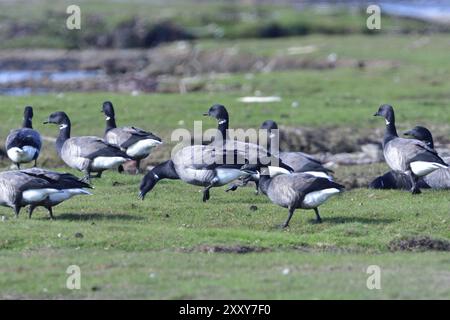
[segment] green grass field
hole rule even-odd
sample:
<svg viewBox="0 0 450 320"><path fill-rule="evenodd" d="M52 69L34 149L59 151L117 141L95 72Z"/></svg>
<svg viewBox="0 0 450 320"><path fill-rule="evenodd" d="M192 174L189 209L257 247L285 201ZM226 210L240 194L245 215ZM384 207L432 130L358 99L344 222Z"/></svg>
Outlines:
<svg viewBox="0 0 450 320"><path fill-rule="evenodd" d="M212 189L210 203L202 203L200 189L177 181L161 181L143 202L137 199L140 177L106 172L101 180L94 180L93 196L77 197L53 209L57 220L49 221L45 210L37 210L29 221L25 209L17 221L9 208L0 208L0 215L5 217L0 223L0 298L202 298L206 299L269 298L300 299L336 298L375 299L450 298L449 251L405 252L393 251L397 240L425 237L435 240L450 241L450 216L448 191L425 191L420 197L397 191L351 190L321 206L323 224L314 224L314 212L297 210L287 231L274 228L286 218L286 210L272 204L263 196L256 196L252 188L245 188L234 193L225 193L223 188ZM271 55L293 46L317 45L319 49L311 54L311 59L320 59L335 51L339 58L395 61L396 67L379 66L362 70L355 67L341 67L323 70L299 70L248 75L234 74L210 80L225 90L184 94L130 95L109 93L48 95L20 97L0 97L2 116L0 136L2 142L9 130L20 125L24 105L35 106L35 127L46 137L56 137L58 127L41 125L51 112L64 109L72 117L73 135L103 135L104 118L100 113L101 103L107 99L115 103L118 125L133 124L159 133L166 143L150 157L151 162L158 162L168 156L171 147L170 136L173 129L183 127L192 130L194 120L204 120L204 128L216 127L215 121L200 116L214 103L221 102L229 108L232 127L255 127L270 117L285 126L346 127L372 132L383 128L384 122L371 116L381 103L392 103L396 109L399 129L407 129L416 124L424 124L448 136L450 94L448 52L450 41L446 35L425 37L409 36L357 36L333 37L317 36L248 42L231 42L218 44ZM282 102L270 105L244 104L236 100L243 95L253 94L257 89L264 95L281 95ZM46 141L39 163L43 166L69 171L57 158L52 142ZM81 290L67 290L66 285L68 265L77 265L82 269ZM378 265L381 269L381 290L368 290L366 285L368 265ZM363 166L369 176L385 171L385 165ZM352 169L342 167L336 171L339 176ZM0 164L5 170L10 164L5 158ZM213 43L205 40L201 46L212 47ZM296 109L291 106L294 101L300 102Z"/></svg>

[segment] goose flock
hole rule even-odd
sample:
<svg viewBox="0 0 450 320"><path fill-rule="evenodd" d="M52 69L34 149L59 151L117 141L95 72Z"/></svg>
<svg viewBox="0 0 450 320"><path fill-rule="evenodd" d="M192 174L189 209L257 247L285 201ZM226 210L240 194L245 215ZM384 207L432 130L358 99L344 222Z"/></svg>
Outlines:
<svg viewBox="0 0 450 320"><path fill-rule="evenodd" d="M142 179L139 188L139 198L143 200L161 179L181 180L186 183L203 187L202 201L210 200L210 190L215 187L229 185L226 191L234 191L252 181L256 184L256 191L266 195L272 203L288 209L288 216L281 227L287 228L296 208L314 210L318 224L322 221L318 208L331 197L344 191L344 186L334 181L333 172L317 159L303 152L278 150L278 124L272 120L266 120L260 125L260 130L266 130L268 140L255 143L238 141L229 137L229 113L223 105L215 104L203 115L214 118L217 122L216 136L210 144L184 146L172 153L171 158L148 171ZM28 206L30 219L35 208L41 206L48 210L50 218L54 218L52 208L76 195L91 195L91 178L100 178L104 171L113 169L122 172L125 161L136 160L136 172L140 171L140 162L151 154L154 148L163 143L154 133L133 126L117 127L114 108L110 101L105 101L101 110L105 117L106 125L104 136L71 136L71 120L65 112L60 111L50 114L44 124L56 124L59 130L55 145L56 152L66 165L81 172L84 176L80 178L68 173L61 173L36 167L42 144L41 135L32 127L33 107L25 107L22 128L12 130L6 139L6 153L18 170L0 172L0 205L12 208L17 218L22 207ZM389 105L382 105L374 115L385 118L386 128L382 144L385 160L391 170L370 183L369 188L409 190L413 194L421 193L420 189L450 189L450 170L447 164L450 158L441 158L434 148L433 137L428 129L418 126L405 133L408 138L400 138L396 132L394 109ZM20 164L34 162L34 167L20 170Z"/></svg>

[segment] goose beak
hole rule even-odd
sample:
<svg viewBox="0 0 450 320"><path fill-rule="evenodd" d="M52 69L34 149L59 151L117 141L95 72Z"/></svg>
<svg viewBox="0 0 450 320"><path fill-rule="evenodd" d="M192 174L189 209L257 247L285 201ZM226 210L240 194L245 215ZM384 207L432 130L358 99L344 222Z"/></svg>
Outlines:
<svg viewBox="0 0 450 320"><path fill-rule="evenodd" d="M204 114L203 112L203 116L209 116L209 112L205 112Z"/></svg>
<svg viewBox="0 0 450 320"><path fill-rule="evenodd" d="M44 121L43 124L49 124L51 122L47 121Z"/></svg>
<svg viewBox="0 0 450 320"><path fill-rule="evenodd" d="M379 113L377 112L372 116L379 116Z"/></svg>

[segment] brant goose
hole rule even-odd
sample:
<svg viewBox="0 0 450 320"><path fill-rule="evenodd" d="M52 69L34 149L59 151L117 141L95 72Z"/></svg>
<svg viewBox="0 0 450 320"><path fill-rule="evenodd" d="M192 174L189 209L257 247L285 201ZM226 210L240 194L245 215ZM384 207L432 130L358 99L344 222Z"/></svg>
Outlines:
<svg viewBox="0 0 450 320"><path fill-rule="evenodd" d="M287 228L294 212L297 208L304 209L314 209L316 216L316 220L319 224L322 221L319 212L318 207L326 201L332 196L342 192L345 187L326 178L317 177L307 173L295 173L287 174L280 171L274 174L266 167L262 167L257 165L247 165L242 166L241 170L251 173L257 171L260 173L259 186L261 192L268 196L272 202L280 206L287 208L289 212L288 217L281 227Z"/></svg>
<svg viewBox="0 0 450 320"><path fill-rule="evenodd" d="M57 153L64 162L70 167L81 171L85 174L83 181L90 182L91 172L97 172L97 177L101 177L102 171L113 168L117 168L122 164L131 159L128 155L117 147L107 143L100 138L93 136L70 137L71 123L69 118L65 112L55 112L50 115L48 119L44 124L50 123L59 125L60 132L55 144Z"/></svg>
<svg viewBox="0 0 450 320"><path fill-rule="evenodd" d="M369 187L375 189L392 189L409 190L412 186L411 182L408 176L401 172L390 171L381 176L376 178L370 183ZM435 189L450 189L450 169L446 169L442 168L434 171L426 176L420 178L418 182L419 188L426 189L430 188ZM409 136L415 139L423 141L426 145L432 149L434 149L434 144L432 134L426 127L417 126L414 128L404 133L404 135ZM450 160L450 156L442 159L448 163Z"/></svg>
<svg viewBox="0 0 450 320"><path fill-rule="evenodd" d="M6 148L8 156L20 170L20 163L27 163L34 160L34 166L36 166L37 159L39 155L42 144L41 135L35 130L33 130L32 126L33 110L31 106L27 106L24 110L24 115L22 127L21 129L16 129L11 131L6 140Z"/></svg>
<svg viewBox="0 0 450 320"><path fill-rule="evenodd" d="M139 172L141 160L147 157L151 152L153 148L162 143L160 138L152 133L148 132L136 127L123 127L117 128L115 118L115 114L113 106L110 101L103 102L102 110L106 118L106 127L104 136L104 140L109 144L117 146L131 158L136 161L137 172Z"/></svg>
<svg viewBox="0 0 450 320"><path fill-rule="evenodd" d="M412 194L418 194L421 192L418 182L420 177L425 176L438 169L443 168L448 168L448 165L440 158L435 150L431 148L421 141L413 139L407 139L398 137L395 125L395 117L393 107L389 105L382 105L374 115L384 117L386 124L386 128L383 143L383 151L386 162L392 170L402 172L408 175L412 185L411 190Z"/></svg>
<svg viewBox="0 0 450 320"><path fill-rule="evenodd" d="M210 194L209 190L213 187L217 187L222 186L248 174L241 170L242 165L247 162L246 154L237 150L228 150L224 147L207 145L195 145L185 147L176 152L171 159L157 166L148 172L141 181L139 198L143 200L146 194L153 189L157 182L163 179L180 179L189 184L203 186L203 203L210 199ZM264 159L264 163L268 163L269 159ZM261 162L260 159L256 159L255 163ZM287 170L292 169L284 165ZM274 158L270 160L276 161Z"/></svg>
<svg viewBox="0 0 450 320"><path fill-rule="evenodd" d="M36 168L17 171L8 171L0 173L0 205L13 208L17 218L21 208L30 205L29 210L29 217L30 219L34 209L38 206L46 207L52 220L53 218L52 207L76 195L85 195L92 194L84 189L92 187L88 184L83 182L73 175L68 173L62 173Z"/></svg>

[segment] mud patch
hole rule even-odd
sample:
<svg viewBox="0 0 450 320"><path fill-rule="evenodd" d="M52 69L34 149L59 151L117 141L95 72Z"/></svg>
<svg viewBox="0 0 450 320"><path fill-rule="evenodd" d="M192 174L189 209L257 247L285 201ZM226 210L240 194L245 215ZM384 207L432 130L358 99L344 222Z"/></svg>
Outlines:
<svg viewBox="0 0 450 320"><path fill-rule="evenodd" d="M239 245L231 246L209 245L202 245L193 249L192 251L194 251L206 253L230 253L241 254L256 253L267 252L272 251L268 248L263 247L243 246Z"/></svg>
<svg viewBox="0 0 450 320"><path fill-rule="evenodd" d="M401 239L396 239L391 241L388 245L389 251L450 251L450 241L445 240L441 239L433 239L426 236L420 237L412 237Z"/></svg>

